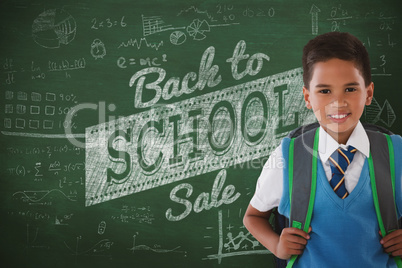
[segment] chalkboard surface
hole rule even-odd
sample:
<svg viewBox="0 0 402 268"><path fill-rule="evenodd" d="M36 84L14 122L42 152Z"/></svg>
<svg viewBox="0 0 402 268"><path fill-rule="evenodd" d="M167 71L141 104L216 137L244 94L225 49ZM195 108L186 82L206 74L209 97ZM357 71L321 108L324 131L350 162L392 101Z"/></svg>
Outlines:
<svg viewBox="0 0 402 268"><path fill-rule="evenodd" d="M402 10L399 1L350 0L326 1L155 1L52 1L23 0L0 2L0 79L1 149L0 187L1 267L274 267L273 255L257 242L243 226L242 219L265 161L286 134L297 126L316 121L311 112L305 108L302 96L301 52L306 42L319 34L332 31L347 31L357 36L366 46L370 54L375 92L373 104L366 108L361 121L381 125L398 134L402 128L395 119L402 114L400 99Z"/></svg>

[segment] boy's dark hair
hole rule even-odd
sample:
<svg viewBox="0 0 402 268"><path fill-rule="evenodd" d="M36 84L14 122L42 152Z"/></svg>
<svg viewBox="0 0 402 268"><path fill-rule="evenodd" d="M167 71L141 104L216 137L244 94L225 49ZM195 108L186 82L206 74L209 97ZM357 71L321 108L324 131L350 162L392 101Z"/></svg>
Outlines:
<svg viewBox="0 0 402 268"><path fill-rule="evenodd" d="M305 87L309 89L309 84L312 78L315 63L328 61L333 58L337 58L342 60L353 61L364 79L366 88L371 82L371 71L369 57L368 53L361 41L354 36L348 33L334 32L330 32L318 36L308 42L305 46L303 50L302 65L303 63L303 80Z"/></svg>

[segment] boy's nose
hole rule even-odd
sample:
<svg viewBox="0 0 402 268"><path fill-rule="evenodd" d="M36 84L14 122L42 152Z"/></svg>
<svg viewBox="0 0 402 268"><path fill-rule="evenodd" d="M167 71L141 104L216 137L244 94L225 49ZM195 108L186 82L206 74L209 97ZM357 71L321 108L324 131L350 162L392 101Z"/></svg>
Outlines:
<svg viewBox="0 0 402 268"><path fill-rule="evenodd" d="M335 98L334 99L331 104L334 107L343 107L347 106L347 104L345 98L341 97L343 96L339 96Z"/></svg>

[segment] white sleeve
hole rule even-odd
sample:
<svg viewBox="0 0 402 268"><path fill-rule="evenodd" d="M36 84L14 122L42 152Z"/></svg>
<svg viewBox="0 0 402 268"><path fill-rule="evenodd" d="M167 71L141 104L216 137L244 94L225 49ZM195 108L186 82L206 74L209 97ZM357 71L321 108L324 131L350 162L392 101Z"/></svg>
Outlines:
<svg viewBox="0 0 402 268"><path fill-rule="evenodd" d="M279 206L283 191L283 174L284 162L282 152L282 148L280 144L270 156L265 164L257 182L255 194L254 195L250 202L252 206L261 212L265 212Z"/></svg>

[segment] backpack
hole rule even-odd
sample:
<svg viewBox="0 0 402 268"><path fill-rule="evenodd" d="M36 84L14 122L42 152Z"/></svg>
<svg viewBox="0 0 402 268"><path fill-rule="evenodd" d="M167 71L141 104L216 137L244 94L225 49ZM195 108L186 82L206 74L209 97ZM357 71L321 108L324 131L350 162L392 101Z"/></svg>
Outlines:
<svg viewBox="0 0 402 268"><path fill-rule="evenodd" d="M274 229L279 235L283 228L291 226L307 231L310 225L314 203L318 154L318 122L304 126L302 126L290 132L288 136L291 140L289 148L289 173L290 211L290 220L279 214L277 210L273 211L274 217ZM398 222L396 210L394 182L395 184L393 144L389 136L394 133L382 127L370 124L363 124L371 144L377 144L381 146L370 146L370 157L368 158L371 183L375 208L380 229L383 236L397 229L401 228L401 222ZM275 265L280 268L287 267L292 267L297 257L297 255L291 257L288 263L284 260L279 259L275 257ZM400 257L394 257L396 263L399 268L402 268L402 262ZM293 154L297 154L299 161L293 162ZM293 180L293 174L298 174L298 180Z"/></svg>

